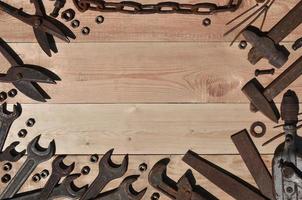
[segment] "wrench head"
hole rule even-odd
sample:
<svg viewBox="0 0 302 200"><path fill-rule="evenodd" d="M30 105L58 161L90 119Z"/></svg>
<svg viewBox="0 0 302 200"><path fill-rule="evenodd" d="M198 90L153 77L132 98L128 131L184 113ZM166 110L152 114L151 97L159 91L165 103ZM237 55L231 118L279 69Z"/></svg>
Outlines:
<svg viewBox="0 0 302 200"><path fill-rule="evenodd" d="M133 183L138 180L139 175L133 175L125 178L122 182L119 187L120 197L121 195L122 199L134 200L138 200L142 199L146 192L147 188L145 188L139 192L134 189L132 185L132 183Z"/></svg>
<svg viewBox="0 0 302 200"><path fill-rule="evenodd" d="M25 155L26 150L24 150L20 152L19 152L15 149L16 147L20 142L16 142L18 141L14 142L7 147L4 151L0 153L0 161L6 161L15 162L17 161Z"/></svg>
<svg viewBox="0 0 302 200"><path fill-rule="evenodd" d="M114 149L111 149L103 156L99 163L99 167L100 171L103 170L106 174L109 177L113 179L119 178L125 174L128 168L128 155L125 156L121 164L119 165L114 163L111 159Z"/></svg>
<svg viewBox="0 0 302 200"><path fill-rule="evenodd" d="M62 187L62 190L65 190L69 196L75 198L79 198L87 191L88 187L88 185L84 185L84 186L80 188L75 185L73 181L82 175L80 174L73 174L69 175L64 179L62 183L59 187Z"/></svg>
<svg viewBox="0 0 302 200"><path fill-rule="evenodd" d="M4 103L0 105L0 117L4 119L13 120L17 119L21 114L22 113L22 109L21 104L18 103L13 106L13 110L12 112L7 110L7 104L5 101Z"/></svg>
<svg viewBox="0 0 302 200"><path fill-rule="evenodd" d="M60 155L58 156L53 160L52 165L52 173L60 174L62 176L66 176L70 174L74 169L75 165L75 162L74 162L70 165L69 166L64 164L63 160L66 158L66 155Z"/></svg>
<svg viewBox="0 0 302 200"><path fill-rule="evenodd" d="M150 184L151 185L156 188L160 187L163 183L170 182L168 177L167 174L167 165L169 164L170 160L169 158L164 158L156 163L150 171L148 176L148 180ZM170 186L173 186L177 191L176 184L170 184Z"/></svg>
<svg viewBox="0 0 302 200"><path fill-rule="evenodd" d="M55 154L56 148L54 140L52 140L49 144L48 148L44 148L39 145L39 140L41 136L42 135L38 135L29 143L27 148L28 158L36 158L41 162L43 162L49 159Z"/></svg>

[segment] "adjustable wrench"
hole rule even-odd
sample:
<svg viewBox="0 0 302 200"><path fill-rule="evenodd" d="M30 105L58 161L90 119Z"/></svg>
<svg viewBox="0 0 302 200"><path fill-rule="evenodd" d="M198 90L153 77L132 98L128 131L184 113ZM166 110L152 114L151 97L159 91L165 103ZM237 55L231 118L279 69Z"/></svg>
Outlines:
<svg viewBox="0 0 302 200"><path fill-rule="evenodd" d="M75 165L74 161L71 165L68 166L63 163L63 159L67 156L65 155L60 155L55 158L52 163L52 173L42 191L39 199L43 200L41 199L47 200L54 188L59 182L61 178L70 174L73 170L75 166Z"/></svg>
<svg viewBox="0 0 302 200"><path fill-rule="evenodd" d="M98 195L94 200L141 200L145 194L147 188L144 189L139 192L135 191L132 186L132 183L136 181L138 179L139 175L132 175L134 176L129 176L124 179L118 188L103 193Z"/></svg>
<svg viewBox="0 0 302 200"><path fill-rule="evenodd" d="M0 152L2 151L8 134L11 126L14 121L15 120L20 116L22 112L22 108L20 104L18 102L17 104L13 106L13 112L8 111L7 109L7 105L6 103L2 103L4 104L0 105Z"/></svg>
<svg viewBox="0 0 302 200"><path fill-rule="evenodd" d="M19 152L14 148L21 142L14 142L8 146L4 151L0 152L0 162L3 161L15 162L19 160L19 159L25 155L26 150L24 150L20 152Z"/></svg>
<svg viewBox="0 0 302 200"><path fill-rule="evenodd" d="M150 171L148 178L149 183L156 189L160 191L171 199L176 200L216 200L218 199L204 189L199 186L195 185L195 179L193 175L191 170L187 170L185 174L181 177L177 183L173 180L167 176L167 166L170 161L168 157L157 162Z"/></svg>
<svg viewBox="0 0 302 200"><path fill-rule="evenodd" d="M82 196L80 200L89 200L97 197L97 196L108 183L113 180L119 178L123 176L127 170L128 166L128 155L125 156L123 160L121 165L114 164L112 160L111 161L111 156L113 152L114 149L111 149L105 154L99 162L99 173L95 179L91 184L88 189L83 196Z"/></svg>
<svg viewBox="0 0 302 200"><path fill-rule="evenodd" d="M84 187L79 188L75 186L73 181L78 178L81 174L73 174L67 176L60 185L57 185L52 192L48 199L54 199L62 197L74 198L75 199L80 198L88 188L88 185L82 186ZM14 198L10 199L13 200L38 200L41 194L42 190L43 189L39 189L35 190L16 194Z"/></svg>
<svg viewBox="0 0 302 200"><path fill-rule="evenodd" d="M50 143L47 149L41 147L38 143L41 135L39 135L36 137L28 144L27 149L27 154L28 154L27 158L12 180L10 182L6 188L5 188L0 196L0 199L4 199L11 198L15 195L26 181L27 179L39 164L50 159L55 153L55 144L54 140L50 142Z"/></svg>

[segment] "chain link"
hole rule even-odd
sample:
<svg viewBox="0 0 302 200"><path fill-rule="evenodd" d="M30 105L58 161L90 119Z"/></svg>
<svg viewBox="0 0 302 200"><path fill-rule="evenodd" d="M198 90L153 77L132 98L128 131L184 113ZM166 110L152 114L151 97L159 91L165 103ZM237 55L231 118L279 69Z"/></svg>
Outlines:
<svg viewBox="0 0 302 200"><path fill-rule="evenodd" d="M156 14L154 13L163 14L170 14L174 13L183 14L208 15L220 12L226 12L228 11L232 12L238 9L238 8L243 0L230 0L228 4L223 6L219 6L213 3L207 3L187 4L183 4L175 2L162 2L155 4L142 4L137 2L131 1L111 2L107 2L103 0L73 0L75 5L80 12L84 12L88 10L104 12L117 12L129 14Z"/></svg>

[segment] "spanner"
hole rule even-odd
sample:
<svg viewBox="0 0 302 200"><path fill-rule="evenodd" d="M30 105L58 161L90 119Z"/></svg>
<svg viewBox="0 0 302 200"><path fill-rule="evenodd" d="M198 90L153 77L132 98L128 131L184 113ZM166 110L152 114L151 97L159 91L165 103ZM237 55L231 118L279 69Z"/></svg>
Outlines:
<svg viewBox="0 0 302 200"><path fill-rule="evenodd" d="M141 200L145 194L147 188L144 189L139 192L135 191L132 185L133 182L137 181L139 175L131 175L133 176L129 176L124 179L118 188L99 194L94 200Z"/></svg>
<svg viewBox="0 0 302 200"><path fill-rule="evenodd" d="M25 155L26 150L24 150L20 152L19 152L14 148L21 142L16 142L18 141L14 142L7 147L6 148L4 151L0 152L0 162L3 161L15 162L19 160L19 159Z"/></svg>
<svg viewBox="0 0 302 200"><path fill-rule="evenodd" d="M81 174L71 174L73 175L68 175L63 181L63 182L55 187L48 199L54 199L64 197L72 198L76 199L81 197L87 189L88 185L82 186L84 187L79 188L75 185L73 181L78 178ZM39 200L40 195L42 191L42 189L39 189L35 190L16 194L14 198L10 199L13 200Z"/></svg>
<svg viewBox="0 0 302 200"><path fill-rule="evenodd" d="M0 152L2 151L8 134L11 126L14 121L15 120L20 116L22 112L22 108L20 104L18 102L17 104L13 106L13 112L8 111L7 108L7 104L6 102L1 105L0 106Z"/></svg>
<svg viewBox="0 0 302 200"><path fill-rule="evenodd" d="M27 179L39 164L50 159L55 153L55 144L54 140L50 142L50 143L47 149L41 147L38 143L41 135L39 135L36 137L28 144L27 149L27 158L14 177L3 191L1 195L0 194L0 199L12 198L19 190L26 181Z"/></svg>
<svg viewBox="0 0 302 200"><path fill-rule="evenodd" d="M58 184L61 178L66 176L70 174L73 170L75 166L75 165L74 161L71 165L68 166L63 163L64 158L65 160L66 155L59 155L53 160L52 165L52 173L44 187L41 193L40 198L42 200L47 200L55 186Z"/></svg>
<svg viewBox="0 0 302 200"><path fill-rule="evenodd" d="M123 176L127 170L128 166L128 155L125 156L123 160L121 165L114 164L112 160L111 161L111 156L114 150L115 149L111 149L105 154L99 162L99 172L97 176L93 182L91 184L88 189L85 193L81 198L80 200L89 200L95 198L109 182L115 179L119 178Z"/></svg>
<svg viewBox="0 0 302 200"><path fill-rule="evenodd" d="M191 170L187 170L185 174L181 177L177 183L169 177L167 175L167 166L171 160L168 158L164 158L156 163L150 171L148 178L148 180L151 186L160 191L171 199L176 200L217 200L217 198L200 186L196 185L194 177Z"/></svg>

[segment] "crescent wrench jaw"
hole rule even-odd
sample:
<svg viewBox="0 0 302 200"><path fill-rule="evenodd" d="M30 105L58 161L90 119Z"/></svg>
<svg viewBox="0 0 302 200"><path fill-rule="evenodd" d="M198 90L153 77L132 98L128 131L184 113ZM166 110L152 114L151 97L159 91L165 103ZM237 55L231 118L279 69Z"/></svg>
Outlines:
<svg viewBox="0 0 302 200"><path fill-rule="evenodd" d="M70 165L69 166L64 164L63 160L66 158L66 155L60 155L56 157L52 163L52 168L54 172L62 174L63 176L67 176L68 175L73 171L75 166L75 162L74 162Z"/></svg>
<svg viewBox="0 0 302 200"><path fill-rule="evenodd" d="M29 143L27 148L27 152L29 156L34 156L32 157L38 156L41 161L44 161L49 159L55 154L56 148L55 141L53 140L50 142L47 148L45 148L39 145L39 142L41 135L38 135Z"/></svg>
<svg viewBox="0 0 302 200"><path fill-rule="evenodd" d="M122 194L121 196L127 197L128 200L138 200L142 199L145 194L147 190L147 188L145 188L139 192L134 189L132 185L132 183L133 183L138 180L139 175L132 175L134 176L129 176L124 179L120 186L120 189Z"/></svg>
<svg viewBox="0 0 302 200"><path fill-rule="evenodd" d="M25 154L26 150L24 150L20 152L19 152L14 148L21 142L16 142L18 141L14 142L7 147L3 152L0 152L0 161L4 161L15 162L22 158Z"/></svg>

